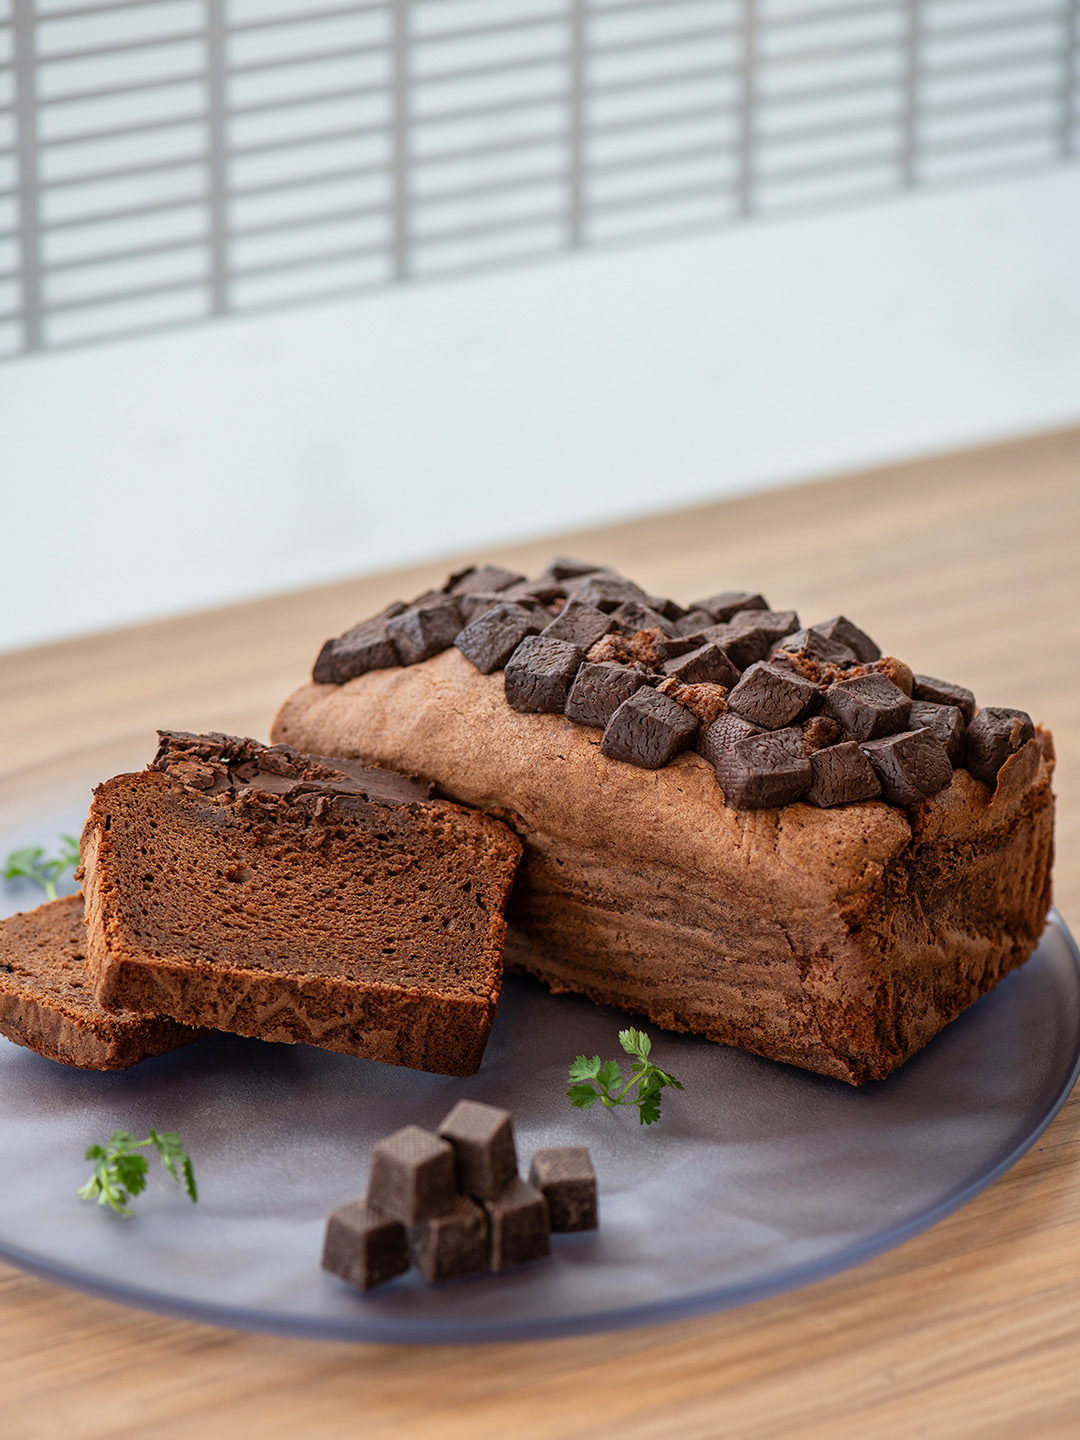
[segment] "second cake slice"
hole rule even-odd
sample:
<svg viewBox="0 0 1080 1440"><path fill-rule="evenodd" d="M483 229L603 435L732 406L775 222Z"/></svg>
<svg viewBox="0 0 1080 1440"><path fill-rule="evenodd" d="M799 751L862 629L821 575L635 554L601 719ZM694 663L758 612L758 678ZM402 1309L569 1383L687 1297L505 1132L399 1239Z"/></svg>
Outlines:
<svg viewBox="0 0 1080 1440"><path fill-rule="evenodd" d="M82 837L88 963L99 1003L274 1041L308 1043L378 1061L451 1075L474 1074L480 1064L501 988L505 903L522 849L516 836L497 820L431 797L429 785L396 774L225 736L162 732L159 752L147 771L113 778L97 788Z"/></svg>

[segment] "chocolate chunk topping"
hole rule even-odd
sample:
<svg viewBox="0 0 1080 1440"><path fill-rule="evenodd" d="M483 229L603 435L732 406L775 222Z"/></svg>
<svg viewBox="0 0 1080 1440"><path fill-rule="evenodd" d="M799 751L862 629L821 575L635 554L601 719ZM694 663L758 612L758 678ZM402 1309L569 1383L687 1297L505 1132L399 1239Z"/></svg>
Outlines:
<svg viewBox="0 0 1080 1440"><path fill-rule="evenodd" d="M643 686L622 703L611 717L604 731L600 747L602 753L609 758L628 762L643 768L656 769L666 764L688 745L698 728L698 719L669 697Z"/></svg>
<svg viewBox="0 0 1080 1440"><path fill-rule="evenodd" d="M371 1207L364 1198L334 1209L328 1218L321 1266L361 1291L369 1290L406 1272L411 1267L407 1235L404 1225Z"/></svg>
<svg viewBox="0 0 1080 1440"><path fill-rule="evenodd" d="M881 793L881 784L872 765L856 741L849 741L813 751L809 756L811 768L811 783L805 799L818 807L830 807L874 798Z"/></svg>
<svg viewBox="0 0 1080 1440"><path fill-rule="evenodd" d="M805 752L802 730L792 728L772 731L738 740L721 751L716 766L717 777L728 803L743 809L778 808L796 801L806 793L811 782L811 763Z"/></svg>
<svg viewBox="0 0 1080 1440"><path fill-rule="evenodd" d="M586 652L602 637L615 629L615 620L594 606L578 600L570 600L541 632L545 638L567 640Z"/></svg>
<svg viewBox="0 0 1080 1440"><path fill-rule="evenodd" d="M619 706L646 683L646 677L641 670L613 662L585 662L577 672L564 709L567 718L577 724L604 728Z"/></svg>
<svg viewBox="0 0 1080 1440"><path fill-rule="evenodd" d="M568 600L578 599L609 613L626 601L646 602L645 593L633 583L611 573L600 573L565 582L564 588Z"/></svg>
<svg viewBox="0 0 1080 1440"><path fill-rule="evenodd" d="M817 687L793 671L771 663L760 662L752 665L729 694L728 701L730 709L744 718L767 729L775 730L787 726L807 713L818 697Z"/></svg>
<svg viewBox="0 0 1080 1440"><path fill-rule="evenodd" d="M914 699L955 706L961 710L966 723L970 724L975 715L976 705L975 697L972 691L964 687L916 673L913 677L912 695Z"/></svg>
<svg viewBox="0 0 1080 1440"><path fill-rule="evenodd" d="M568 1146L535 1151L528 1174L530 1183L541 1191L547 1201L551 1232L568 1233L596 1229L598 1224L597 1189L596 1177L587 1147Z"/></svg>
<svg viewBox="0 0 1080 1440"><path fill-rule="evenodd" d="M462 626L460 610L455 597L446 594L433 600L415 604L401 614L386 621L387 634L394 644L403 664L408 665L419 663L451 646Z"/></svg>
<svg viewBox="0 0 1080 1440"><path fill-rule="evenodd" d="M648 596L646 602L650 608L667 620L676 623L685 618L687 611L670 598L661 596Z"/></svg>
<svg viewBox="0 0 1080 1440"><path fill-rule="evenodd" d="M719 624L706 630L704 636L722 647L735 665L741 670L756 662L764 660L775 643L800 628L796 612L779 612L746 610L737 612L729 622Z"/></svg>
<svg viewBox="0 0 1080 1440"><path fill-rule="evenodd" d="M550 605L564 597L565 591L562 583L544 578L532 581L522 581L511 586L503 593L505 598L520 601L534 601L545 606Z"/></svg>
<svg viewBox="0 0 1080 1440"><path fill-rule="evenodd" d="M482 674L489 674L504 667L508 659L526 636L540 634L542 622L535 612L513 603L501 603L488 610L459 633L455 641L457 648Z"/></svg>
<svg viewBox="0 0 1080 1440"><path fill-rule="evenodd" d="M490 1269L496 1273L548 1256L551 1251L548 1206L542 1191L514 1175L500 1194L485 1199L483 1203L487 1215L490 1239Z"/></svg>
<svg viewBox="0 0 1080 1440"><path fill-rule="evenodd" d="M713 623L722 623L730 621L732 617L738 613L752 610L767 611L769 606L763 596L750 592L722 592L690 603L690 611L701 611L711 615Z"/></svg>
<svg viewBox="0 0 1080 1440"><path fill-rule="evenodd" d="M367 1203L385 1214L406 1223L418 1222L448 1212L453 1206L457 1196L454 1149L449 1142L415 1125L409 1125L382 1140L373 1147Z"/></svg>
<svg viewBox="0 0 1080 1440"><path fill-rule="evenodd" d="M963 751L965 768L976 778L991 786L995 784L998 772L1006 759L1035 735L1030 715L1020 710L1002 707L982 707L969 724L965 733Z"/></svg>
<svg viewBox="0 0 1080 1440"><path fill-rule="evenodd" d="M664 636L674 636L676 632L673 623L642 602L634 600L621 603L610 615L620 633L631 636L643 630L659 630Z"/></svg>
<svg viewBox="0 0 1080 1440"><path fill-rule="evenodd" d="M682 655L663 662L662 669L666 676L675 678L685 684L704 683L720 684L729 687L740 684L740 675L723 650L711 642L707 643Z"/></svg>
<svg viewBox="0 0 1080 1440"><path fill-rule="evenodd" d="M737 741L765 733L761 728L730 712L719 716L696 736L694 747L699 754L715 767L719 766L721 758Z"/></svg>
<svg viewBox="0 0 1080 1440"><path fill-rule="evenodd" d="M456 1157L459 1188L465 1193L479 1199L488 1199L500 1195L517 1173L517 1161L510 1111L463 1099L455 1105L439 1127L439 1134L453 1146Z"/></svg>
<svg viewBox="0 0 1080 1440"><path fill-rule="evenodd" d="M404 612L406 606L401 602L393 602L377 615L359 623L340 636L326 641L323 646L313 668L313 679L318 683L332 683L341 684L371 670L393 667L401 663L396 650L386 631L386 621Z"/></svg>
<svg viewBox="0 0 1080 1440"><path fill-rule="evenodd" d="M493 564L483 564L471 567L452 576L446 588L448 592L454 595L462 595L480 592L500 592L526 579L523 575Z"/></svg>
<svg viewBox="0 0 1080 1440"><path fill-rule="evenodd" d="M844 616L840 615L812 627L827 638L853 651L859 662L866 663L879 659L882 651L873 640Z"/></svg>
<svg viewBox="0 0 1080 1440"><path fill-rule="evenodd" d="M814 660L838 666L854 665L859 662L855 651L846 645L825 635L817 626L797 631L777 642L771 647L770 658L775 659L780 657L786 652L805 655Z"/></svg>
<svg viewBox="0 0 1080 1440"><path fill-rule="evenodd" d="M414 1264L428 1283L436 1283L485 1271L488 1267L489 1251L487 1218L483 1207L469 1197L458 1197L450 1210L421 1224L410 1226L408 1233L410 1250Z"/></svg>
<svg viewBox="0 0 1080 1440"><path fill-rule="evenodd" d="M931 729L944 746L954 767L961 764L965 726L963 715L957 706L939 704L927 701L912 701L906 728L916 729L925 727Z"/></svg>
<svg viewBox="0 0 1080 1440"><path fill-rule="evenodd" d="M674 622L676 633L681 636L698 636L705 630L712 627L716 622L708 612L700 609L690 611L680 619Z"/></svg>
<svg viewBox="0 0 1080 1440"><path fill-rule="evenodd" d="M560 556L554 558L545 569L540 578L562 582L602 572L612 573L605 567L567 557Z"/></svg>
<svg viewBox="0 0 1080 1440"><path fill-rule="evenodd" d="M859 741L870 740L906 729L911 702L903 692L883 675L874 673L836 681L825 691L822 704L823 711L840 722L849 736Z"/></svg>
<svg viewBox="0 0 1080 1440"><path fill-rule="evenodd" d="M542 637L538 635L524 638L505 665L505 697L512 708L523 713L560 713L564 710L575 675L585 659L584 652L577 646L567 641Z"/></svg>
<svg viewBox="0 0 1080 1440"><path fill-rule="evenodd" d="M884 796L891 804L910 806L946 787L951 782L952 768L944 747L930 729L924 728L864 741L861 747L879 776Z"/></svg>

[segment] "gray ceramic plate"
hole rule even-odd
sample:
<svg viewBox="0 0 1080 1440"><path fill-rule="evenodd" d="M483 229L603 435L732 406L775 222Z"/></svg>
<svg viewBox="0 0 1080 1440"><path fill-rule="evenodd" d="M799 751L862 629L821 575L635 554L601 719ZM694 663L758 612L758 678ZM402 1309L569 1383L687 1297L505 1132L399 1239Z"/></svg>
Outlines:
<svg viewBox="0 0 1080 1440"><path fill-rule="evenodd" d="M718 1310L806 1284L897 1244L964 1203L1012 1164L1047 1126L1075 1081L1080 1053L1080 956L1062 921L1054 917L1032 959L887 1081L859 1089L707 1043L654 1032L656 1059L687 1086L665 1096L662 1123L642 1129L633 1112L573 1111L564 1096L567 1063L579 1052L615 1055L622 1016L521 980L509 982L480 1075L466 1081L424 1075L311 1049L217 1036L117 1075L74 1072L0 1039L0 1257L57 1282L130 1304L220 1325L314 1337L400 1343L507 1341L629 1327ZM510 1274L427 1288L412 1275L363 1297L318 1268L325 1214L363 1191L371 1143L406 1122L432 1126L462 1096L512 1108L523 1168L535 1147L584 1142L592 1151L601 1189L601 1229L594 1234L556 1237L554 1258ZM119 1127L145 1132L150 1127L178 1129L195 1161L203 1198L194 1207L163 1174L155 1174L129 1222L75 1198L88 1169L81 1152ZM82 788L34 813L40 839L78 825ZM0 852L35 839L24 814L0 807ZM1 897L5 913L35 901L11 886Z"/></svg>

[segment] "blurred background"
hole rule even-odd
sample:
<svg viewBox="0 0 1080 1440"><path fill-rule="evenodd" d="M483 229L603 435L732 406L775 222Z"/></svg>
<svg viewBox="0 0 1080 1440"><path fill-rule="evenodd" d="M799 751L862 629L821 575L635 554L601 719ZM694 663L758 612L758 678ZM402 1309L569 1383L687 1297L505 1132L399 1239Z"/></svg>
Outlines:
<svg viewBox="0 0 1080 1440"><path fill-rule="evenodd" d="M0 0L0 650L367 572L1080 421L1080 0L406 0L345 4L315 0Z"/></svg>

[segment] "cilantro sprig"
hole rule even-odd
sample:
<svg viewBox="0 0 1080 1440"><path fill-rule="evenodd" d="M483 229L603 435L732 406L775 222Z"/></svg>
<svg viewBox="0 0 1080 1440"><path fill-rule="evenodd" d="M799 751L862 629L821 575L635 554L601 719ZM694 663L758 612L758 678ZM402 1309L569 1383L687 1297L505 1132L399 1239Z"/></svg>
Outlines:
<svg viewBox="0 0 1080 1440"><path fill-rule="evenodd" d="M637 1106L640 1124L649 1125L659 1120L662 1089L666 1087L684 1089L679 1081L650 1062L651 1038L644 1032L632 1028L619 1032L619 1041L625 1053L633 1057L630 1079L624 1081L619 1060L601 1062L600 1057L578 1056L570 1066L568 1096L573 1106L586 1110L600 1100L609 1109L621 1106Z"/></svg>
<svg viewBox="0 0 1080 1440"><path fill-rule="evenodd" d="M79 841L69 834L62 834L60 838L59 854L53 858L47 858L43 846L25 847L11 851L7 856L2 874L5 880L25 878L42 887L49 901L57 899L57 882L77 867L80 861Z"/></svg>
<svg viewBox="0 0 1080 1440"><path fill-rule="evenodd" d="M194 1203L199 1199L192 1163L175 1132L159 1133L150 1128L148 1139L140 1141L131 1133L123 1130L114 1131L106 1145L90 1145L85 1153L85 1158L94 1162L94 1174L78 1192L80 1199L110 1206L116 1213L131 1218L130 1201L145 1189L149 1165L146 1158L139 1151L152 1145L166 1170L180 1184Z"/></svg>

